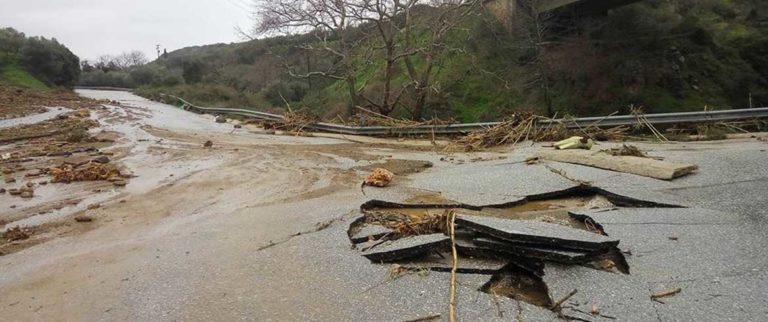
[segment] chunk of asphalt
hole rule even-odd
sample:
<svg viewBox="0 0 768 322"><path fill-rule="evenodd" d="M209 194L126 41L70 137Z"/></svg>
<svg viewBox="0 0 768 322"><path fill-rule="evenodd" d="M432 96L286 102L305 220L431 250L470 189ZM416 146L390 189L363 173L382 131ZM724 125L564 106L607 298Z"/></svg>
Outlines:
<svg viewBox="0 0 768 322"><path fill-rule="evenodd" d="M509 243L495 239L485 238L473 239L473 243L507 253L511 253L520 257L540 259L547 261L569 264L574 264L585 263L595 259L607 251L608 249L593 251L578 251L574 250L560 249L532 244Z"/></svg>
<svg viewBox="0 0 768 322"><path fill-rule="evenodd" d="M388 228L381 225L370 224L366 224L356 233L349 239L355 244L366 242L372 239L379 239L384 236L396 232L393 230Z"/></svg>
<svg viewBox="0 0 768 322"><path fill-rule="evenodd" d="M619 240L609 238L605 236L556 224L543 222L518 220L478 216L458 215L454 221L457 225L507 241L519 243L527 243L544 245L575 250L586 250L590 251L613 247L619 245Z"/></svg>
<svg viewBox="0 0 768 322"><path fill-rule="evenodd" d="M501 259L477 257L468 257L462 256L458 258L457 267L457 273L468 274L482 274L491 275L496 273L506 266L507 262ZM419 258L405 261L400 263L403 267L413 269L428 269L433 271L448 272L452 271L452 258L450 252L435 253Z"/></svg>
<svg viewBox="0 0 768 322"><path fill-rule="evenodd" d="M502 260L510 265L526 271L536 276L542 276L544 273L544 266L543 262L534 259L521 257L507 252L503 252L498 249L478 245L468 240L458 239L456 241L457 252L461 255L465 257L485 258L498 259Z"/></svg>
<svg viewBox="0 0 768 322"><path fill-rule="evenodd" d="M450 246L450 238L444 235L445 234L436 234L422 235L403 238L383 243L361 254L373 262L389 262L416 257L435 252L446 251Z"/></svg>

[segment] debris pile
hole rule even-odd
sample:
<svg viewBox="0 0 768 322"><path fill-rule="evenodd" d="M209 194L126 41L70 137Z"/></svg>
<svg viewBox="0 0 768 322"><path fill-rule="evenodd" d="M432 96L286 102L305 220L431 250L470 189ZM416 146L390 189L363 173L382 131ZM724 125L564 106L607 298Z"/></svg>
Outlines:
<svg viewBox="0 0 768 322"><path fill-rule="evenodd" d="M23 228L19 226L14 227L9 229L2 233L2 238L10 242L28 239L32 235L28 228Z"/></svg>
<svg viewBox="0 0 768 322"><path fill-rule="evenodd" d="M604 141L609 140L617 140L625 137L629 128L624 126L615 127L604 129L599 127L599 121L577 130L570 130L566 125L567 121L552 119L535 115L531 113L517 113L509 117L496 126L471 132L455 141L454 145L461 147L466 151L476 151L497 146L512 144L529 140L536 142L543 141L556 141L575 136L582 136L588 139Z"/></svg>
<svg viewBox="0 0 768 322"><path fill-rule="evenodd" d="M114 165L95 162L91 161L81 165L76 165L68 163L65 163L57 167L49 168L47 173L52 176L51 183L67 183L81 181L97 181L106 180L116 182L124 179L123 177L118 169Z"/></svg>

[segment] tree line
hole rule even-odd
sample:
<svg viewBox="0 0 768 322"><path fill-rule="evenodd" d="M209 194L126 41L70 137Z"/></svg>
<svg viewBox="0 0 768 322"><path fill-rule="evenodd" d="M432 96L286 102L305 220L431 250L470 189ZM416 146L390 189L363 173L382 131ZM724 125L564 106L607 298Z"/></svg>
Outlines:
<svg viewBox="0 0 768 322"><path fill-rule="evenodd" d="M11 28L0 29L0 68L12 65L19 65L39 80L50 86L60 86L71 87L76 84L80 76L80 59L66 47L54 38L48 39L44 37L28 37L23 33Z"/></svg>

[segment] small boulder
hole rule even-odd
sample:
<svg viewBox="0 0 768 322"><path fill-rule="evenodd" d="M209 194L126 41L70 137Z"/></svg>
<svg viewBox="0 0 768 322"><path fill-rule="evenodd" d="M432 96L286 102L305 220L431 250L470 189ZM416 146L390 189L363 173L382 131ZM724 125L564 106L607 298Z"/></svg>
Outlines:
<svg viewBox="0 0 768 322"><path fill-rule="evenodd" d="M209 140L205 142L203 146L205 147L203 148L211 148L213 145L212 141Z"/></svg>
<svg viewBox="0 0 768 322"><path fill-rule="evenodd" d="M226 123L227 119L224 116L220 115L216 117L215 120L216 123Z"/></svg>
<svg viewBox="0 0 768 322"><path fill-rule="evenodd" d="M127 185L127 182L125 180L119 179L121 180L114 181L113 184L114 186L123 187Z"/></svg>
<svg viewBox="0 0 768 322"><path fill-rule="evenodd" d="M21 191L20 197L21 196L23 198L31 198L35 195L34 194L31 190L24 190L26 191Z"/></svg>
<svg viewBox="0 0 768 322"><path fill-rule="evenodd" d="M89 204L87 207L88 210L91 210L100 208L101 205L97 203L93 204Z"/></svg>

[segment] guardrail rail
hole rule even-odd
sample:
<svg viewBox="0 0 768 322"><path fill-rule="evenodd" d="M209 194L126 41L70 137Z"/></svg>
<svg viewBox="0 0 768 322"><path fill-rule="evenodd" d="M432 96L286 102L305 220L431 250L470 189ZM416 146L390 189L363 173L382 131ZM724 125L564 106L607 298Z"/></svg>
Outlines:
<svg viewBox="0 0 768 322"><path fill-rule="evenodd" d="M468 123L462 123L442 125L427 125L407 127L367 126L351 126L320 122L307 127L316 131L342 134L372 136L401 135L459 134L464 134L473 131L498 125L502 122ZM644 118L654 125L717 122L768 118L768 106L759 108L723 110L653 114L643 114ZM570 128L583 128L595 124L601 127L628 126L638 124L637 116L631 115L618 115L620 116L590 117L538 121L537 126L546 127L561 123ZM273 121L280 121L284 120L282 115L267 113L244 109L205 107L197 106L177 96L163 94L181 102L184 109L203 113L224 114L232 114L259 119Z"/></svg>

